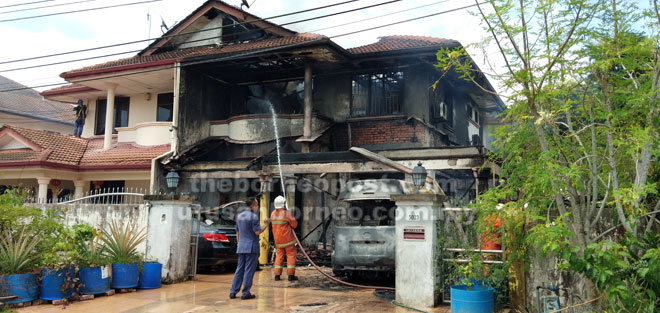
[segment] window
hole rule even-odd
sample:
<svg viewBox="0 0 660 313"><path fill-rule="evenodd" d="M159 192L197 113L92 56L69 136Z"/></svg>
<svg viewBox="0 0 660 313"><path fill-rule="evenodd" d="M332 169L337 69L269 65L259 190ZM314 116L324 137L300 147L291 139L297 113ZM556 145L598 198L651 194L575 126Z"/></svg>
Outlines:
<svg viewBox="0 0 660 313"><path fill-rule="evenodd" d="M444 85L442 87L438 86L434 91L431 87L429 97L431 114L430 115L434 121L446 121L452 124L453 110L453 94L451 89L448 86Z"/></svg>
<svg viewBox="0 0 660 313"><path fill-rule="evenodd" d="M403 93L403 72L390 72L388 73L360 74L353 77L352 84L351 117L390 115L402 113Z"/></svg>
<svg viewBox="0 0 660 313"><path fill-rule="evenodd" d="M466 111L468 119L469 119L474 122L474 123L479 124L479 114L477 110L475 109L474 109L473 105L469 104L466 107Z"/></svg>
<svg viewBox="0 0 660 313"><path fill-rule="evenodd" d="M173 118L173 107L174 97L173 93L166 93L162 94L158 94L157 99L157 121L166 122L171 122Z"/></svg>
<svg viewBox="0 0 660 313"><path fill-rule="evenodd" d="M124 127L128 126L129 108L130 98L126 97L115 97L114 114L114 120L113 133L117 133L114 128L119 127ZM98 99L96 105L96 120L95 135L99 135L104 134L105 130L106 107L107 103L107 99Z"/></svg>

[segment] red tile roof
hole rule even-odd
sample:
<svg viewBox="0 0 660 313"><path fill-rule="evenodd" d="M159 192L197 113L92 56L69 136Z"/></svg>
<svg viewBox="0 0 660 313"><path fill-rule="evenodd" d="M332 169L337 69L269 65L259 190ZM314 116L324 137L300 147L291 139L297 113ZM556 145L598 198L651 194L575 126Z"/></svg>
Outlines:
<svg viewBox="0 0 660 313"><path fill-rule="evenodd" d="M1 129L7 128L12 130L43 149L43 153L48 154L48 150L53 151L46 157L42 153L42 160L65 164L75 165L78 164L87 146L87 139L79 138L49 131L28 129L15 126L6 126ZM22 159L14 159L14 161L19 160L28 160Z"/></svg>
<svg viewBox="0 0 660 313"><path fill-rule="evenodd" d="M355 54L376 53L381 52L412 49L429 48L438 48L459 45L458 41L434 37L422 36L400 35L393 35L389 36L380 37L378 42L370 44L347 49L350 53Z"/></svg>
<svg viewBox="0 0 660 313"><path fill-rule="evenodd" d="M106 69L111 70L116 70L121 67L142 64L147 65L159 62L165 65L164 61L171 61L171 63L189 58L214 55L215 56L227 56L236 55L243 53L257 52L261 50L276 48L283 48L290 45L305 43L325 38L328 38L322 35L307 33L302 33L291 36L265 39L244 43L222 45L220 46L211 46L197 47L170 51L156 54L141 56L137 56L116 60L77 69L62 73L60 76L64 78L74 77L84 75L88 72Z"/></svg>
<svg viewBox="0 0 660 313"><path fill-rule="evenodd" d="M80 166L103 165L151 165L151 160L156 157L170 151L170 144L155 146L142 146L132 143L114 143L109 150L103 150L103 138L90 139L88 147L83 156L80 162Z"/></svg>
<svg viewBox="0 0 660 313"><path fill-rule="evenodd" d="M152 159L170 150L170 145L148 146L140 146L133 143L115 143L107 150L103 150L103 138L91 139L79 138L48 131L28 129L10 125L6 125L0 129L0 134L11 132L21 137L41 150L35 150L28 148L5 150L0 150L0 167L18 162L35 162L39 161L57 164L66 165L74 169L85 169L90 167L106 170L132 168L149 168Z"/></svg>
<svg viewBox="0 0 660 313"><path fill-rule="evenodd" d="M73 110L73 106L69 104L50 100L45 100L38 92L8 78L0 76L0 90L21 89L12 91L0 92L0 110L7 113L36 118L36 119L53 121L55 122L73 124L75 117Z"/></svg>

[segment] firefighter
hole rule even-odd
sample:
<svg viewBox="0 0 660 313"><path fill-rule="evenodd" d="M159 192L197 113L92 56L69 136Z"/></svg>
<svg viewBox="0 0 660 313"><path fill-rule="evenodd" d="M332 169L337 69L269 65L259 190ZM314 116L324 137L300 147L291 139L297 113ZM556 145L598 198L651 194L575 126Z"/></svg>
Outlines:
<svg viewBox="0 0 660 313"><path fill-rule="evenodd" d="M285 255L287 259L287 273L289 281L295 281L299 279L295 275L296 249L293 229L297 227L297 222L294 216L286 209L285 205L286 201L284 197L279 196L274 199L274 210L271 215L271 222L273 235L276 248L276 257L274 267L274 280L279 282L283 267L282 266Z"/></svg>

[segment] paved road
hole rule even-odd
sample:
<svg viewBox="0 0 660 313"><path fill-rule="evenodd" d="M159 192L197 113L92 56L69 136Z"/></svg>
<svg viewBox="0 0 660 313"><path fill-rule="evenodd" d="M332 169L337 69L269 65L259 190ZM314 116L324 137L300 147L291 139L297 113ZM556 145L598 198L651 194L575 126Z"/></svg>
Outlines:
<svg viewBox="0 0 660 313"><path fill-rule="evenodd" d="M228 295L233 273L205 274L199 275L192 281L171 285L164 285L161 289L147 290L139 290L135 293L119 294L107 297L99 297L93 300L72 303L63 310L61 306L49 304L18 309L19 313L37 312L42 313L50 312L67 313L83 312L88 313L125 312L193 312L197 313L210 312L404 312L414 312L391 304L392 293L377 293L372 290L356 290L329 282L321 275L311 268L299 268L297 272L301 282L287 282L285 277L282 281L276 282L272 280L272 268L266 267L261 271L256 273L252 292L258 296L252 300L229 299ZM448 306L437 308L431 312L449 312Z"/></svg>

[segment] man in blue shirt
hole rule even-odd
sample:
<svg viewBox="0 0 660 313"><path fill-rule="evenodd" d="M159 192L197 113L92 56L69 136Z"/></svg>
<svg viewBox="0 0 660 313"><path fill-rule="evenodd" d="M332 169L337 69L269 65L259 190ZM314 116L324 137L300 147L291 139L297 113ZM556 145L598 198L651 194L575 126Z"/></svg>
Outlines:
<svg viewBox="0 0 660 313"><path fill-rule="evenodd" d="M259 227L259 218L256 213L259 208L258 202L255 198L251 198L244 203L250 208L239 214L237 218L236 228L238 247L237 245L238 263L233 280L229 298L234 299L243 285L241 300L254 299L256 296L250 293L254 274L256 269L260 251L259 242L259 235L266 230L270 223L270 219L266 218L263 226Z"/></svg>

